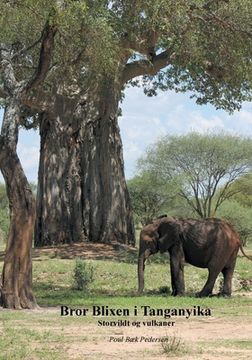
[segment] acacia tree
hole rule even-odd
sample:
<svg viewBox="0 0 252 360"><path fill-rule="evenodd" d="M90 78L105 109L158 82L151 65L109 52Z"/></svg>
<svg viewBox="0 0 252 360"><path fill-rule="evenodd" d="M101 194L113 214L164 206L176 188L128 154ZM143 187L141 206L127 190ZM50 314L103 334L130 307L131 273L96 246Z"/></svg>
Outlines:
<svg viewBox="0 0 252 360"><path fill-rule="evenodd" d="M249 173L242 176L236 181L234 182L232 186L232 190L236 193L233 198L245 208L252 208L252 174L250 171Z"/></svg>
<svg viewBox="0 0 252 360"><path fill-rule="evenodd" d="M128 193L124 177L121 140L117 120L119 102L126 84L139 85L138 77L143 76L141 81L147 94L152 96L159 89L165 90L190 91L200 104L208 102L219 108L231 111L240 107L243 100L251 98L251 7L248 1L155 1L118 1L101 1L110 35L106 44L113 51L111 59L112 65L109 71L98 71L89 67L90 82L88 87L78 84L85 94L79 104L79 123L69 112L65 121L55 114L53 118L46 114L41 127L41 156L39 176L39 193L37 206L36 245L52 244L78 240L86 237L93 242L109 242L115 239L127 243L134 243L134 233ZM79 63L80 74L75 74L75 79L79 78L83 66ZM91 13L93 2L87 2Z"/></svg>
<svg viewBox="0 0 252 360"><path fill-rule="evenodd" d="M147 172L144 172L140 175L138 175L131 179L127 181L130 196L133 210L135 216L135 220L139 223L140 222L142 226L146 225L159 216L160 216L166 212L169 207L169 210L174 203L176 191L176 184L172 182L168 181L163 182L159 177L155 176L156 174L151 173Z"/></svg>
<svg viewBox="0 0 252 360"><path fill-rule="evenodd" d="M208 134L204 135L197 133L190 133L183 136L166 136L159 140L147 150L146 154L139 162L140 168L155 174L165 181L166 180L176 179L180 183L178 194L187 201L189 205L197 215L203 218L215 216L216 212L223 202L235 195L240 190L233 186L235 181L251 169L252 159L252 139L226 134Z"/></svg>

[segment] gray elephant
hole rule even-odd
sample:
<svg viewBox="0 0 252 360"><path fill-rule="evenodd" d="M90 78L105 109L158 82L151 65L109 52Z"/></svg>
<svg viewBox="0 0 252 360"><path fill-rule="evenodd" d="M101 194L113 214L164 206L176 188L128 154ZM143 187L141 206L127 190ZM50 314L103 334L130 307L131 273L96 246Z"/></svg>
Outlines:
<svg viewBox="0 0 252 360"><path fill-rule="evenodd" d="M159 251L162 253L168 251L170 255L170 260L172 295L184 295L185 291L184 278L184 262L186 262L200 268L207 268L209 273L207 281L203 288L197 295L202 297L211 295L218 274L222 272L224 276L224 284L221 295L230 297L232 289L232 278L235 266L238 251L240 247L243 254L247 257L243 250L239 236L232 226L228 223L220 219L210 218L202 220L190 219L182 219L170 217L164 217L144 227L140 235L140 239L138 263L138 291L142 294L144 287L144 269L146 259L151 255Z"/></svg>

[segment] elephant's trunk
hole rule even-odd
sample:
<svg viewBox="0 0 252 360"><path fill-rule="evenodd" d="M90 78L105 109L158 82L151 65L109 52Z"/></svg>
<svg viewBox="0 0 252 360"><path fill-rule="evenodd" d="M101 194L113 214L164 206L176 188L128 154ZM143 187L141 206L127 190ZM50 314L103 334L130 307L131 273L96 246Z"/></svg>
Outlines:
<svg viewBox="0 0 252 360"><path fill-rule="evenodd" d="M148 257L150 254L151 253L147 250L143 251L141 251L139 252L138 263L138 293L142 293L144 289L144 274L145 262Z"/></svg>

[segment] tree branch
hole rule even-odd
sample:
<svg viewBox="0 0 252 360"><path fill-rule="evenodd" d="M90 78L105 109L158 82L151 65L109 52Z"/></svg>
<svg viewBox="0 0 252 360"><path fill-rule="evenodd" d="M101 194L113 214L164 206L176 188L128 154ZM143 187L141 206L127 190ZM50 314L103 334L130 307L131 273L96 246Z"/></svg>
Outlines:
<svg viewBox="0 0 252 360"><path fill-rule="evenodd" d="M11 51L7 47L2 44L1 43L0 52L0 63L2 71L3 77L4 89L6 89L11 96L14 92L18 84L17 80L16 80L14 71L11 60Z"/></svg>
<svg viewBox="0 0 252 360"><path fill-rule="evenodd" d="M40 91L36 92L35 96L27 96L23 97L22 101L22 105L26 106L24 107L29 107L31 110L40 112L41 111L50 111L51 108L52 110L53 105L53 101L52 96L46 93L44 93Z"/></svg>
<svg viewBox="0 0 252 360"><path fill-rule="evenodd" d="M38 66L34 74L26 86L25 91L26 93L43 82L46 77L49 70L54 46L54 38L57 31L56 27L51 25L47 22L44 29L43 33L41 46Z"/></svg>
<svg viewBox="0 0 252 360"><path fill-rule="evenodd" d="M130 80L138 76L145 75L156 75L157 72L161 69L169 65L170 61L171 60L175 57L175 53L172 52L168 49L157 55L153 56L152 60L141 60L126 64L123 74L122 80L123 84L124 84Z"/></svg>
<svg viewBox="0 0 252 360"><path fill-rule="evenodd" d="M43 32L42 32L39 38L32 44L26 47L24 47L20 50L13 54L11 59L13 60L21 56L26 53L33 48L38 45L41 41L43 37Z"/></svg>

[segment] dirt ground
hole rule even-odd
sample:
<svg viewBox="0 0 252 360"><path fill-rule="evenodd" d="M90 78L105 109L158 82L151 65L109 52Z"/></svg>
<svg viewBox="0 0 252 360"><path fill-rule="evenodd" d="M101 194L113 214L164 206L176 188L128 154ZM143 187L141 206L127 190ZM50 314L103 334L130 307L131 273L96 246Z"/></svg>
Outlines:
<svg viewBox="0 0 252 360"><path fill-rule="evenodd" d="M136 328L135 326L125 327L100 327L95 320L88 322L83 321L79 318L72 319L68 318L65 323L61 320L58 324L54 317L58 317L60 310L59 308L45 308L37 310L33 310L33 315L37 314L40 318L46 315L47 321L44 323L39 322L37 325L41 331L48 331L59 334L61 333L64 338L64 342L57 345L63 347L68 359L101 360L115 359L126 360L130 359L134 360L145 359L149 360L158 357L159 360L163 360L172 356L178 359L191 360L195 359L208 360L228 360L232 359L247 360L252 358L252 325L251 320L245 316L237 316L234 318L223 318L211 316L207 319L193 320L189 319L177 320L174 327L144 327ZM160 342L148 341L151 339L160 339L164 338L180 340L182 352L177 353L171 352L170 355L165 353ZM36 321L31 328L36 328ZM123 341L115 341L123 338ZM49 321L51 316L52 322Z"/></svg>
<svg viewBox="0 0 252 360"><path fill-rule="evenodd" d="M120 252L123 254L127 249L127 253L133 254L137 254L137 249L133 247L122 244L116 242L111 244L93 243L75 243L68 245L68 244L51 247L53 246L38 248L34 248L32 251L33 259L35 259L44 256L50 256L50 258L71 259L78 257L82 257L86 259L92 259L96 260L103 259L111 259L120 257ZM0 261L3 261L5 252L0 250Z"/></svg>
<svg viewBox="0 0 252 360"><path fill-rule="evenodd" d="M252 359L252 318L245 315L239 315L239 309L237 309L237 316L231 317L212 316L207 318L187 319L177 319L173 327L141 326L142 327L131 326L134 319L130 319L130 326L124 327L98 326L97 320L93 318L86 321L78 317L63 319L60 315L60 308L42 308L28 312L28 320L30 312L35 320L32 324L28 321L22 322L22 328L37 329L42 332L50 331L54 334L62 335L62 340L55 340L55 346L62 348L68 359L101 360L117 359L122 360L158 359L163 360L172 356L177 359L192 360L196 359L207 360L227 360L234 359L245 360ZM69 246L62 246L55 248L49 248L37 249L33 251L33 258L48 255L59 258L72 258L77 255L92 259L118 257L118 250L124 250L125 245L83 244L74 244ZM179 348L180 352L171 351L170 353L164 351L160 339L167 340L169 344L174 340L180 342ZM244 296L251 298L251 308L252 306L252 293L245 292ZM127 249L133 253L137 250L135 248ZM96 247L100 247L99 252Z"/></svg>

